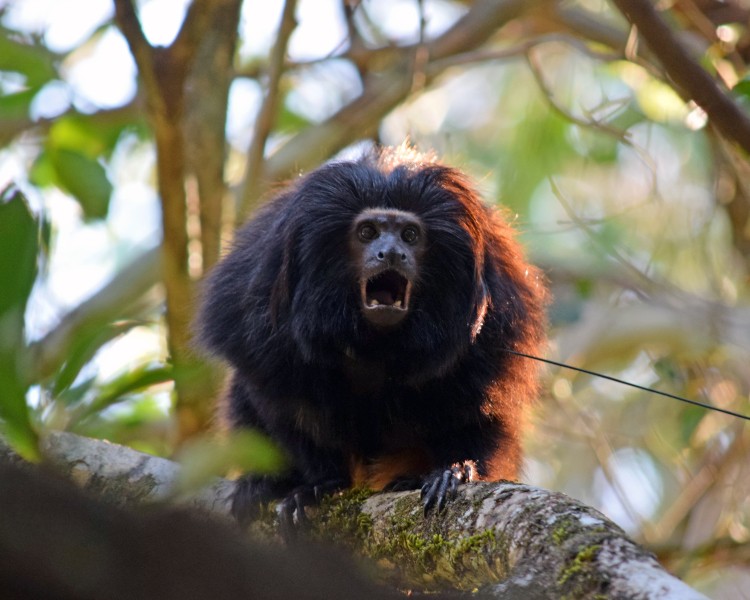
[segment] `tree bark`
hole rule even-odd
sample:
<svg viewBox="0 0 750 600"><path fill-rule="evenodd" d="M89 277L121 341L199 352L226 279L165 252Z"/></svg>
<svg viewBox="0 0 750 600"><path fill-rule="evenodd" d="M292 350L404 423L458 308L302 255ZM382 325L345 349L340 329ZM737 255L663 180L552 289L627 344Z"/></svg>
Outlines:
<svg viewBox="0 0 750 600"><path fill-rule="evenodd" d="M503 482L461 486L457 497L442 514L424 517L417 492L377 494L354 490L327 498L317 510L310 510L310 537L349 545L359 554L373 559L379 567L379 577L402 588L433 590L481 588L482 597L562 598L625 598L698 600L706 598L662 569L653 556L629 539L622 530L597 511L564 495L522 484ZM49 463L83 488L119 505L176 502L226 521L233 483L222 479L196 492L181 495L175 491L180 469L176 463L119 446L66 433L54 433L45 438L42 449ZM274 538L273 513L264 525L253 529L258 535ZM0 464L18 460L8 447L0 445Z"/></svg>

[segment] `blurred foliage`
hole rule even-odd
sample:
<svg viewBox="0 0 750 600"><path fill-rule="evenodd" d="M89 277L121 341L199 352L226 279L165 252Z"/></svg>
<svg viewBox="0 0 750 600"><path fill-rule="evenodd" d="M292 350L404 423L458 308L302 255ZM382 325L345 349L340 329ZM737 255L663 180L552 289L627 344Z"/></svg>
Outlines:
<svg viewBox="0 0 750 600"><path fill-rule="evenodd" d="M3 400L0 404L0 423L1 429L22 455L30 459L37 459L36 434L31 425L25 396L27 389L18 350L24 344L24 313L37 272L37 254L40 247L39 238L40 229L22 194L16 190L6 188L0 196L0 281L4 290L0 297L0 388Z"/></svg>
<svg viewBox="0 0 750 600"><path fill-rule="evenodd" d="M275 444L259 431L235 431L225 436L219 443L213 437L199 437L188 442L180 451L177 457L186 467L182 470L175 486L178 494L197 489L207 484L215 477L223 476L230 470L234 470L238 473L252 472L258 474L278 473L288 466L286 459Z"/></svg>
<svg viewBox="0 0 750 600"><path fill-rule="evenodd" d="M556 299L550 311L554 358L750 415L750 168L745 154L715 133L698 107L682 98L649 53L627 54L628 27L606 2L565 2L556 8L588 20L556 20L552 7L511 20L486 47L498 60L470 56L423 89L416 81L408 98L382 119L376 135L337 115L356 99L371 74L397 48L420 38L416 0L367 0L357 4L353 25L360 35L357 55L347 42L329 43L348 32L337 2L320 2L329 21L315 20L311 0L301 3L286 72L280 82L280 104L266 146L269 156L333 115L332 128L351 128L353 141L399 143L406 137L471 173L486 198L505 207L533 257L546 270ZM122 93L108 104L94 99L128 74L106 67L98 81L84 70L110 35L121 39L109 16L62 49L8 8L0 16L0 184L12 179L26 194L8 188L0 200L0 424L3 434L27 456L35 457L36 436L50 428L64 428L169 456L175 451L175 417L170 395L174 370L167 357L160 288L150 286L140 302L76 327L77 309L96 315L100 303L82 304L109 286L131 259L159 242L159 231L146 228L148 207L157 215L155 143L146 124L141 92ZM739 420L558 368L545 368L544 389L528 439L528 480L596 505L654 551L677 573L718 598L728 598L750 580L750 431ZM703 63L744 107L750 107L748 10L742 2L670 2L667 16ZM255 22L270 30L278 24L279 3L246 3L229 105L225 178L232 195L243 186L245 156L267 82L265 71L273 38L251 28ZM248 455L260 461L244 468L273 469L279 458L258 439L208 449L202 441L184 451L197 482ZM472 2L426 1L426 38L437 36L469 9ZM200 276L200 234L192 233L190 254ZM231 230L234 202L227 202L226 231ZM62 346L62 358L49 359Z"/></svg>

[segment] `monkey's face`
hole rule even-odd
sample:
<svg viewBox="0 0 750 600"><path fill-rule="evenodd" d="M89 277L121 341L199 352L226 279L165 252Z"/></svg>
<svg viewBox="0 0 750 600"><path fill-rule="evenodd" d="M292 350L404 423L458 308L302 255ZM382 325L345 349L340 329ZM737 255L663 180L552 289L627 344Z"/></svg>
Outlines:
<svg viewBox="0 0 750 600"><path fill-rule="evenodd" d="M426 247L424 225L414 213L392 209L372 209L363 210L355 219L349 237L349 248L358 271L358 283L362 314L369 323L380 328L394 327L409 314L413 288L418 275L419 265Z"/></svg>

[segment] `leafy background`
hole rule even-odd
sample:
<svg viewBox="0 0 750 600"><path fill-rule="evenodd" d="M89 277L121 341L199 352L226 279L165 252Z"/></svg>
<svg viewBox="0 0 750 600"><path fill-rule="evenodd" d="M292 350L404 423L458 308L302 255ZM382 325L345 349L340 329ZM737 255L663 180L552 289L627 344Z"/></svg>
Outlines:
<svg viewBox="0 0 750 600"><path fill-rule="evenodd" d="M169 456L214 430L212 408L222 375L191 352L188 326L197 283L231 237L231 230L278 182L334 156L354 156L370 143L398 144L406 138L471 173L487 201L506 207L534 261L544 268L554 292L549 357L750 415L750 306L748 296L750 205L747 151L712 127L710 119L666 73L613 5L600 1L494 3L507 12L483 33L481 21L465 26L455 48L443 43L446 30L493 3L440 0L316 1L254 3L195 1L188 13L183 2L67 2L23 1L4 4L0 13L0 351L0 430L26 457L35 458L39 435L61 428ZM526 481L572 495L602 510L688 582L717 598L741 598L749 580L750 499L747 422L556 367L547 367L527 444ZM705 69L747 111L750 12L744 3L677 0L659 6L662 17Z"/></svg>

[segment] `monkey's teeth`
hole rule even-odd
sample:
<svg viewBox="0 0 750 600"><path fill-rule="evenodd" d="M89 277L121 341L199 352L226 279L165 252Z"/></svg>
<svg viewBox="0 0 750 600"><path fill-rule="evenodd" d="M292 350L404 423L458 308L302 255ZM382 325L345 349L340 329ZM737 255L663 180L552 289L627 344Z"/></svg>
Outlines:
<svg viewBox="0 0 750 600"><path fill-rule="evenodd" d="M376 300L371 300L369 304L369 306L374 307L379 305L379 302Z"/></svg>
<svg viewBox="0 0 750 600"><path fill-rule="evenodd" d="M400 308L402 305L402 301L400 300L398 300L394 302L394 307Z"/></svg>

